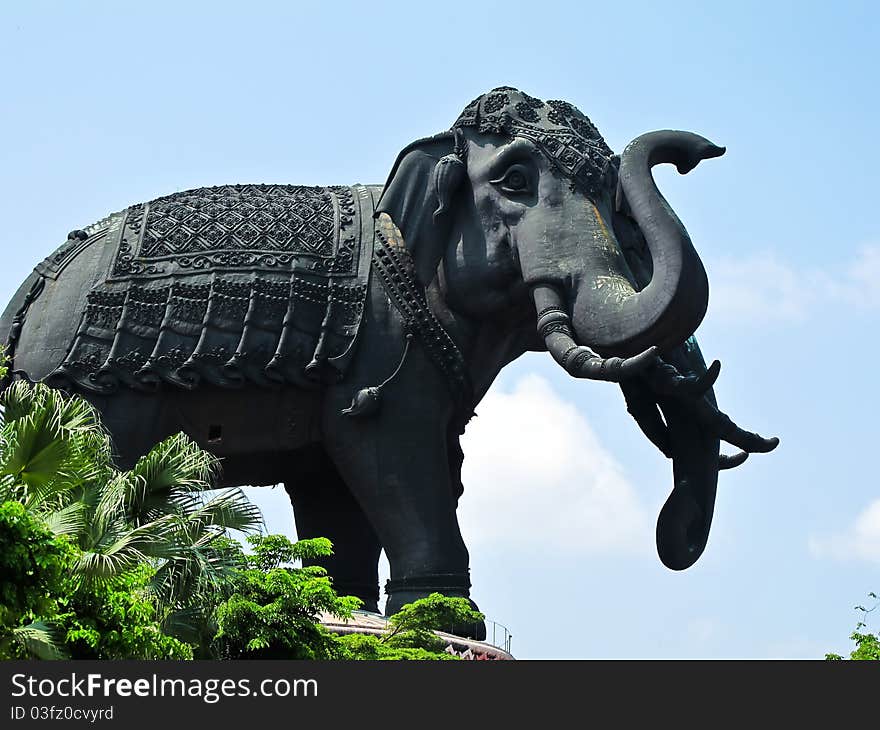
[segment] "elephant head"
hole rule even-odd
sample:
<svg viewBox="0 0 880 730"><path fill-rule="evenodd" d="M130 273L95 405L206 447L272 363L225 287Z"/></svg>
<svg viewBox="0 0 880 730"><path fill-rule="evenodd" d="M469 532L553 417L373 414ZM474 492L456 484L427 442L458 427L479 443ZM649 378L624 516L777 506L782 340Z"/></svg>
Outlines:
<svg viewBox="0 0 880 730"><path fill-rule="evenodd" d="M613 153L589 119L567 102L539 100L508 86L481 95L465 108L449 132L411 144L398 158L379 207L397 221L414 255L418 276L427 287L434 280L451 308L467 316L498 321L527 309L532 331L539 335L534 349L546 349L572 376L620 382L629 410L645 433L673 462L675 487L657 522L657 548L663 563L674 570L691 566L701 554L709 537L718 470L741 463L749 451L769 451L779 442L741 430L717 409L711 387L721 366L716 362L708 369L692 336L704 317L708 301L708 277L687 232L654 183L651 167L670 162L685 174L703 160L723 155L724 149L695 134L677 131L648 132L632 141L619 157ZM719 456L720 438L740 446L744 453L734 457Z"/></svg>

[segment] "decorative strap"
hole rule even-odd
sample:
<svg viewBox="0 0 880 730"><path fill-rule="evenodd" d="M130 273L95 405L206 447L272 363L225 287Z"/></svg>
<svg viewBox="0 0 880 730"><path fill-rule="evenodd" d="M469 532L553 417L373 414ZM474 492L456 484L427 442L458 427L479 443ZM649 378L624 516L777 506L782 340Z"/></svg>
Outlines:
<svg viewBox="0 0 880 730"><path fill-rule="evenodd" d="M6 376L0 383L0 391L6 387L15 373L14 369L14 360L18 342L26 316L30 307L44 290L46 277L38 272L38 278L35 278L21 305L14 315L9 333L6 333L5 350L0 351L8 360L8 368ZM0 337L5 336L0 332ZM4 340L0 340L1 346Z"/></svg>
<svg viewBox="0 0 880 730"><path fill-rule="evenodd" d="M419 338L432 361L445 376L458 406L465 411L462 427L472 415L473 389L467 371L463 355L451 337L430 309L426 299L424 289L417 282L414 264L400 231L390 216L383 212L379 214L376 225L377 241L373 256L373 265L381 283L388 296L403 318L408 330Z"/></svg>

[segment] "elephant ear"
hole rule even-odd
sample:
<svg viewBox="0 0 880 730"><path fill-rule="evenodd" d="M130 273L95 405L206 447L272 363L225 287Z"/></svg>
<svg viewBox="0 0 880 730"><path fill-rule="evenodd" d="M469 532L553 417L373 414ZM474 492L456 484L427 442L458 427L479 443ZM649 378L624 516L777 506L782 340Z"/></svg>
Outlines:
<svg viewBox="0 0 880 730"><path fill-rule="evenodd" d="M683 570L694 564L702 554L707 543L714 511L719 465L720 439L709 434L682 404L674 398L658 398L643 381L621 385L631 413L649 413L653 418L637 419L647 436L672 460L674 486L658 517L656 532L657 553L664 565L673 570ZM636 289L640 290L650 282L653 269L650 254L641 231L624 209L614 215L614 230L623 250ZM662 355L663 360L674 366L683 374L703 374L707 368L696 338L691 336L686 342ZM704 396L716 405L714 392L710 389ZM655 429L645 429L645 423L656 423ZM665 423L665 429L659 418L658 407Z"/></svg>
<svg viewBox="0 0 880 730"><path fill-rule="evenodd" d="M408 249L415 259L418 276L423 286L430 283L442 258L448 238L451 216L443 214L451 207L453 198L464 178L464 163L455 153L456 143L454 132L447 132L418 140L406 146L398 155L376 208L376 214L384 212L390 216L401 232Z"/></svg>

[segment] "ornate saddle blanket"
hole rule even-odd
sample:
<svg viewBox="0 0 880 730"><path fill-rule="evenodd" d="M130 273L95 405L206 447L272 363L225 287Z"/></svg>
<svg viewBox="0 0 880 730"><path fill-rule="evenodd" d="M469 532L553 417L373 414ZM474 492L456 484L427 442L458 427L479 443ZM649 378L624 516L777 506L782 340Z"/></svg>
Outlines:
<svg viewBox="0 0 880 730"><path fill-rule="evenodd" d="M373 212L380 188L267 185L237 185L190 190L131 207L80 233L115 248L108 272L90 292L79 329L63 362L49 378L94 392L108 393L122 385L149 390L164 382L190 389L204 383L227 387L251 383L268 386L289 383L307 387L341 379L351 358L363 313L373 249ZM73 240L37 268L54 279L74 254L90 242Z"/></svg>

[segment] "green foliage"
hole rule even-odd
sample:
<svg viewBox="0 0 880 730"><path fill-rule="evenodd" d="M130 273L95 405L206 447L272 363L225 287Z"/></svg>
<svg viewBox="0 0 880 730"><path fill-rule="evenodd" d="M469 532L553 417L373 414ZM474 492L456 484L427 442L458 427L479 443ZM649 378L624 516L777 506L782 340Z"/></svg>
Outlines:
<svg viewBox="0 0 880 730"><path fill-rule="evenodd" d="M42 522L26 511L22 504L10 501L0 504L0 573L5 578L0 585L0 624L9 625L28 613L40 613L53 608L48 598L51 589L63 578L73 550L67 540L55 536Z"/></svg>
<svg viewBox="0 0 880 730"><path fill-rule="evenodd" d="M85 583L78 579L75 568L81 558L81 552L68 537L54 535L46 525L17 502L5 502L0 507L0 573L5 577L0 586L0 659L37 657L46 659L59 658L188 658L193 655L189 646L165 634L156 618L156 609L148 597L149 581L153 571L151 566L144 564L112 581Z"/></svg>
<svg viewBox="0 0 880 730"><path fill-rule="evenodd" d="M232 580L233 592L218 602L210 618L216 631L202 656L227 659L280 659L445 660L458 658L442 652L443 643L432 631L455 623L462 625L483 620L483 615L473 610L465 598L449 598L435 594L407 606L391 620L392 630L383 637L357 634L338 636L327 631L319 622L322 612L346 619L362 604L358 598L337 596L324 569L312 566L296 567L295 562L331 555L332 546L329 540L321 538L292 542L282 535L247 537L252 553L246 554L238 543L230 541L225 547L237 556L230 560L238 565Z"/></svg>
<svg viewBox="0 0 880 730"><path fill-rule="evenodd" d="M385 641L391 646L411 648L418 648L435 651L442 647L442 642L433 631L447 629L451 626L465 626L484 621L484 615L473 609L468 599L457 597L448 597L438 593L432 593L427 597L403 606L400 611L389 619L392 629Z"/></svg>
<svg viewBox="0 0 880 730"><path fill-rule="evenodd" d="M108 581L149 560L159 567L150 586L166 610L180 609L199 589L222 583L228 568L211 545L229 529L254 530L261 525L261 513L238 489L227 490L208 496L217 467L217 460L181 433L164 440L139 460L133 469L123 473L113 466L110 440L93 408L82 399L68 397L44 386L15 382L3 394L4 413L0 435L0 499L18 501L42 518L55 533L70 535L82 552L74 571L84 582Z"/></svg>
<svg viewBox="0 0 880 730"><path fill-rule="evenodd" d="M66 648L73 659L122 659L136 657L142 659L190 659L193 655L192 648L186 643L165 633L157 618L156 606L150 598L149 587L153 569L145 564L113 581L82 586L67 600L58 601L67 610L55 620L64 632Z"/></svg>
<svg viewBox="0 0 880 730"><path fill-rule="evenodd" d="M867 595L875 600L875 604L870 608L860 605L854 608L862 614L862 618L858 621L855 630L849 637L855 644L855 648L850 652L849 660L880 660L880 634L866 633L868 615L877 609L880 604L876 593L871 592ZM837 654L829 653L824 657L828 660L844 660L843 656Z"/></svg>
<svg viewBox="0 0 880 730"><path fill-rule="evenodd" d="M856 646L851 653L849 658L852 660L880 660L880 635L865 633L859 631L855 631L851 634L850 639L855 642ZM825 659L844 659L840 655L828 654Z"/></svg>
<svg viewBox="0 0 880 730"><path fill-rule="evenodd" d="M459 660L459 657L446 653L438 648L432 649L406 647L393 645L386 642L380 636L361 634L349 634L336 637L342 648L341 654L339 658L351 660L416 660L420 661L429 660Z"/></svg>
<svg viewBox="0 0 880 730"><path fill-rule="evenodd" d="M341 658L360 660L456 660L459 658L443 652L444 642L434 632L456 625L464 627L484 620L484 615L474 609L466 598L444 596L438 593L432 593L427 597L406 605L396 614L389 619L390 631L383 636L354 634L342 635L336 639L343 649Z"/></svg>
<svg viewBox="0 0 880 730"><path fill-rule="evenodd" d="M266 571L283 566L289 566L296 561L311 560L332 555L332 544L327 538L316 538L304 540L293 543L284 536L278 534L265 536L248 536L248 541L254 553L245 557L246 564L254 569Z"/></svg>
<svg viewBox="0 0 880 730"><path fill-rule="evenodd" d="M484 619L465 599L433 595L404 607L390 622L390 631L383 636L333 635L320 624L321 613L348 619L361 604L359 598L338 596L323 568L297 565L331 555L332 544L323 537L294 543L281 535L249 536L250 553L228 535L229 528L248 532L261 526L262 516L239 489L210 492L218 464L182 433L164 440L124 473L114 467L110 440L94 408L85 401L39 385L14 382L0 398L0 658L155 659L217 658L350 659L456 659L444 653L434 630L456 624L465 625Z"/></svg>
<svg viewBox="0 0 880 730"><path fill-rule="evenodd" d="M331 554L331 542L322 538L293 543L283 536L274 535L266 537L251 535L248 539L254 554L241 556L244 566L233 579L234 593L218 605L213 615L218 628L211 648L218 657L234 659L332 659L341 657L341 649L336 638L318 623L320 614L325 612L344 618L361 605L358 598L337 596L324 569L317 567L292 567L289 562Z"/></svg>
<svg viewBox="0 0 880 730"><path fill-rule="evenodd" d="M49 655L53 652L28 650L44 638L59 654L65 641L75 656L116 657L180 657L191 653L186 644L171 640L169 633L198 644L212 628L207 620L211 607L228 589L237 554L224 542L227 529L254 530L262 524L261 514L239 489L224 490L209 495L218 462L182 433L165 440L138 461L127 473L114 468L110 438L102 427L97 412L83 399L66 395L39 384L33 385L19 381L6 388L0 400L0 502L15 502L28 513L35 541L66 537L70 548L61 582L49 571L38 579L55 588L46 594L66 598L50 621L48 606L20 611L15 628L24 640L17 645L29 655ZM28 554L11 551L8 560L21 563L9 569L28 572ZM27 625L27 618L38 615L46 621ZM25 529L10 523L9 530Z"/></svg>
<svg viewBox="0 0 880 730"><path fill-rule="evenodd" d="M26 511L23 505L11 501L0 504L0 573L3 577L0 587L0 659L36 657L45 658L60 658L64 654L58 646L58 630L38 617L55 616L58 611L58 591L73 557L73 549L67 540L55 536L42 522Z"/></svg>

